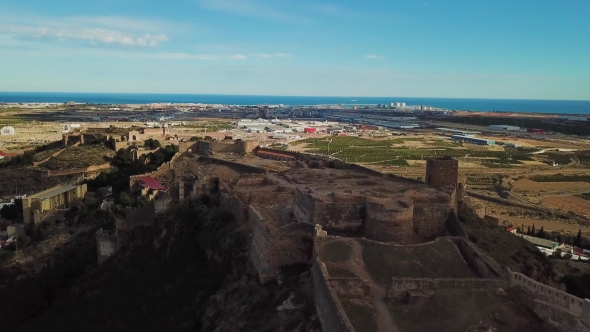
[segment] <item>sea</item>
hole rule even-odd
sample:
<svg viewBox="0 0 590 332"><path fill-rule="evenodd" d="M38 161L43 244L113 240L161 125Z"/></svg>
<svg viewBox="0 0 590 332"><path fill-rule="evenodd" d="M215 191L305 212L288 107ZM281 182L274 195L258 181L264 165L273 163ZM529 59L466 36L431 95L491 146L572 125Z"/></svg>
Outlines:
<svg viewBox="0 0 590 332"><path fill-rule="evenodd" d="M99 104L137 104L160 103L198 103L209 104L242 105L282 104L292 106L327 105L338 105L342 104L346 107L369 105L397 103L404 103L408 106L429 106L451 110L463 110L489 112L542 113L549 114L590 115L590 100L541 100L519 99L483 99L461 98L427 98L405 97L366 97L344 96L340 97L296 96L233 95L199 94L143 94L121 93L70 93L18 92L0 92L0 103L50 103L73 102Z"/></svg>

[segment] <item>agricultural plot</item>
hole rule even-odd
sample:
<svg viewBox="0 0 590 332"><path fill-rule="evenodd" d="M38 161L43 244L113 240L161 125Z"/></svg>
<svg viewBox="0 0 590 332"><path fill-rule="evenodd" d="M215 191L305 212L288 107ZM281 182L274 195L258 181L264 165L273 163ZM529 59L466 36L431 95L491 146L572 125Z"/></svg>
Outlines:
<svg viewBox="0 0 590 332"><path fill-rule="evenodd" d="M52 170L78 168L84 168L90 166L103 164L107 162L107 158L115 156L115 152L107 148L101 144L94 145L76 146L68 148L57 156L40 165L43 168Z"/></svg>
<svg viewBox="0 0 590 332"><path fill-rule="evenodd" d="M575 194L572 196L579 198L585 199L586 200L590 200L590 192L586 192L586 193Z"/></svg>
<svg viewBox="0 0 590 332"><path fill-rule="evenodd" d="M417 138L400 138L381 140L372 140L356 137L330 137L317 139L313 138L295 142L291 145L300 145L305 143L305 149L297 149L310 153L333 156L347 162L365 163L388 166L408 166L407 160L424 160L435 157L442 157L469 158L474 161L478 161L489 167L510 167L514 165L521 165L523 161L533 161L527 152L516 149L509 151L490 151L487 147L483 146L464 144L437 139ZM420 142L420 146L428 146L425 148L414 148L414 142Z"/></svg>
<svg viewBox="0 0 590 332"><path fill-rule="evenodd" d="M555 181L544 181L546 182L537 181L538 178L551 178L556 176L539 176L528 179L522 179L513 183L512 188L513 191L519 193L533 193L537 194L550 193L572 192L590 190L590 183L586 182L573 180L568 177L558 177L564 180L563 182Z"/></svg>
<svg viewBox="0 0 590 332"><path fill-rule="evenodd" d="M590 216L590 200L587 200L580 198L568 195L562 195L558 196L550 196L544 197L541 201L542 204L546 206L564 211L568 211L583 216Z"/></svg>

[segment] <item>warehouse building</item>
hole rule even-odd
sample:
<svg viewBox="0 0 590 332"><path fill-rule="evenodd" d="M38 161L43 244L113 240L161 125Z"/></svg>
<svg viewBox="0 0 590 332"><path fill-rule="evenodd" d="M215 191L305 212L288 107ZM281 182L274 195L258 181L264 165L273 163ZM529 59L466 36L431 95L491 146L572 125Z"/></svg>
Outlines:
<svg viewBox="0 0 590 332"><path fill-rule="evenodd" d="M520 129L521 128L517 126L501 125L491 125L488 127L490 130L494 130L511 131L519 131Z"/></svg>
<svg viewBox="0 0 590 332"><path fill-rule="evenodd" d="M56 211L69 209L77 202L82 200L87 191L87 187L86 183L81 185L59 186L46 190L22 199L23 211L23 220L25 224L31 223L32 222L36 224L41 222L52 215Z"/></svg>
<svg viewBox="0 0 590 332"><path fill-rule="evenodd" d="M463 142L480 145L495 145L495 141L493 140L483 139L474 137L470 135L469 136L463 135L452 135L450 140L456 141Z"/></svg>

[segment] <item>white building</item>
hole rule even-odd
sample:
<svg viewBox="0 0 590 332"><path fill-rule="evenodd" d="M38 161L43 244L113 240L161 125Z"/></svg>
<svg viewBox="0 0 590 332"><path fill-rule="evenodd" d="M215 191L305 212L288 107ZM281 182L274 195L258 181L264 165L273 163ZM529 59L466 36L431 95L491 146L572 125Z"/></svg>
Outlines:
<svg viewBox="0 0 590 332"><path fill-rule="evenodd" d="M0 135L15 135L16 132L15 131L14 127L10 126L5 126L0 129Z"/></svg>

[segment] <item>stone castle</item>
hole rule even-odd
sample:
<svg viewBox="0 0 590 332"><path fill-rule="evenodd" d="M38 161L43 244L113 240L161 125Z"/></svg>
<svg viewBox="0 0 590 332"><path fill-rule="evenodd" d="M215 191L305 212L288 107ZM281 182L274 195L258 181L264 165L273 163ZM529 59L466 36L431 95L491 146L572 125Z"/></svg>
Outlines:
<svg viewBox="0 0 590 332"><path fill-rule="evenodd" d="M484 300L471 304L490 317L496 317L495 308L508 306L503 289L519 288L528 297L526 304L535 314L561 331L590 331L590 302L551 288L501 266L469 240L457 216L458 207L469 202L464 196L464 187L459 178L458 161L451 159L431 159L426 162L425 182L383 174L357 165L295 153L255 148L253 143L220 143L198 142L157 176L168 186L168 198L171 204L187 198L207 196L251 230L250 259L262 284L281 279L281 268L298 263L311 264L316 306L324 331L406 331L405 318L426 309L437 311L468 304L480 297ZM251 157L250 153L259 155L261 151L286 156L279 159ZM498 320L480 319L481 328L492 328ZM238 158L225 158L216 154L250 155ZM449 301L441 304L437 299L451 296ZM509 323L519 328L522 318ZM460 321L465 316L459 316L448 321ZM441 330L452 330L442 324ZM399 310L408 313L400 316Z"/></svg>

